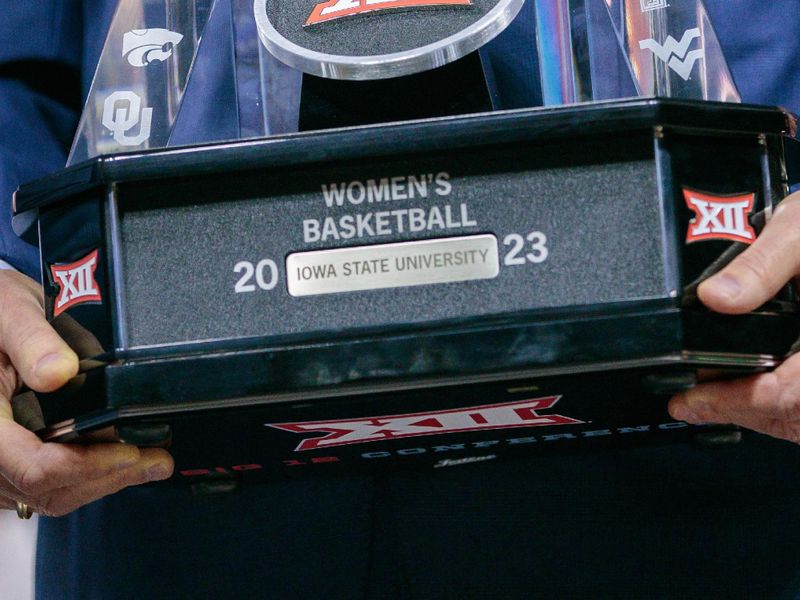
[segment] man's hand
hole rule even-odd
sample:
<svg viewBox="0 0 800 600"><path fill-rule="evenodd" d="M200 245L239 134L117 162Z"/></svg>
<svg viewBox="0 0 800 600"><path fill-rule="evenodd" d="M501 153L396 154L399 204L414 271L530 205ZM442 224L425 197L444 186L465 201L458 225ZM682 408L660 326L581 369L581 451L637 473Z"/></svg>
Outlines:
<svg viewBox="0 0 800 600"><path fill-rule="evenodd" d="M673 418L695 424L704 423L733 423L775 437L800 443L800 353L787 360L773 372L735 380L702 384L673 398L668 407ZM758 307L776 294L786 283L800 274L800 191L782 202L759 238L745 251L720 272L700 285L698 292L700 298L707 307L720 313L733 314L746 313Z"/></svg>
<svg viewBox="0 0 800 600"><path fill-rule="evenodd" d="M22 382L34 390L42 392L54 391L78 373L78 358L46 322L41 304L41 287L29 278L11 271L0 271L0 508L15 508L17 501L23 502L35 511L45 515L58 516L68 513L86 504L129 486L167 478L172 474L173 462L167 451L156 449L144 449L122 444L102 444L81 446L40 442L39 437L13 422L11 398Z"/></svg>

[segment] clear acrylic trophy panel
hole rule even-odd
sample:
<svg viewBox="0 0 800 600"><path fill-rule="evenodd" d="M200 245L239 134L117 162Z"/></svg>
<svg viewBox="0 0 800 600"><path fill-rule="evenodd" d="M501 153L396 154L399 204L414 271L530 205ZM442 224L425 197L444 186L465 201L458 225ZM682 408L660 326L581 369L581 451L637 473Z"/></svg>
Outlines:
<svg viewBox="0 0 800 600"><path fill-rule="evenodd" d="M213 6L213 0L196 0L192 2L177 0L122 0L118 6L102 52L68 161L69 165L100 154L167 146L183 101L193 64Z"/></svg>
<svg viewBox="0 0 800 600"><path fill-rule="evenodd" d="M741 99L708 14L702 0L604 0L607 5L610 17L619 36L619 41L637 82L639 95L737 102Z"/></svg>
<svg viewBox="0 0 800 600"><path fill-rule="evenodd" d="M303 74L272 57L259 38L252 0L120 0L96 71L68 162L73 164L98 155L177 146L206 142L256 138L298 131ZM525 0L529 4L516 19L533 19L533 26L511 28L500 34L522 36L513 43L538 57L535 70L528 65L515 76L522 78L538 72L542 98L530 98L530 105L556 105L640 96L655 96L739 102L739 95L702 0ZM494 49L491 41L480 51L485 60ZM356 4L371 0L345 0Z"/></svg>
<svg viewBox="0 0 800 600"><path fill-rule="evenodd" d="M534 0L537 25L537 43L544 105L552 105L637 96L650 96L740 102L740 97L702 0Z"/></svg>

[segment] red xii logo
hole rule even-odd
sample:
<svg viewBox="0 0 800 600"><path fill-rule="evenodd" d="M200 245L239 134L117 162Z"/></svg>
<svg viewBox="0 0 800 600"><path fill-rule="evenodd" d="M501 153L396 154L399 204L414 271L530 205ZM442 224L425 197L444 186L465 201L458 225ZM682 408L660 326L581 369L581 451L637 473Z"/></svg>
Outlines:
<svg viewBox="0 0 800 600"><path fill-rule="evenodd" d="M59 293L55 300L54 311L54 318L69 308L78 304L103 301L100 290L94 275L98 261L98 250L94 250L87 256L75 262L64 265L52 265L50 268L53 280L60 288Z"/></svg>
<svg viewBox="0 0 800 600"><path fill-rule="evenodd" d="M733 196L717 196L683 188L683 192L686 204L696 215L690 222L685 243L690 243L698 241L719 239L751 244L757 238L753 227L749 224L748 217L754 208L755 194L751 193Z"/></svg>
<svg viewBox="0 0 800 600"><path fill-rule="evenodd" d="M338 446L413 437L437 435L461 432L524 427L541 427L578 424L582 421L556 414L541 415L538 411L552 408L559 401L560 395L502 403L436 411L374 417L369 418L274 424L265 424L266 426L294 433L317 433L326 435L303 439L297 447L296 451L310 450Z"/></svg>
<svg viewBox="0 0 800 600"><path fill-rule="evenodd" d="M471 5L471 0L327 0L316 5L306 21L305 26L309 26L341 18L385 9L414 8L447 5Z"/></svg>

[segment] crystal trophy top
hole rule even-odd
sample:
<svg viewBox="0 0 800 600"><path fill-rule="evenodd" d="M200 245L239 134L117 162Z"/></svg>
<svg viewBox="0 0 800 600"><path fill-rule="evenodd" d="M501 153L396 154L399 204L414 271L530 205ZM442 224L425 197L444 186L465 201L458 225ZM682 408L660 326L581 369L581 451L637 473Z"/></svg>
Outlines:
<svg viewBox="0 0 800 600"><path fill-rule="evenodd" d="M542 105L557 105L640 96L653 96L737 102L741 101L703 0L299 0L120 0L95 74L67 164L73 164L95 156L218 141L249 139L326 127L325 120L301 118L304 93L319 89L314 78L342 81L322 91L323 105L315 94L316 112L325 111L324 96L332 89L348 103L358 103L366 82L387 82L370 88L367 98L396 95L404 89L428 86L431 99L439 93L434 82L409 77L462 61L477 51L492 109ZM506 98L513 87L529 90L510 101ZM492 66L502 60L504 81Z"/></svg>

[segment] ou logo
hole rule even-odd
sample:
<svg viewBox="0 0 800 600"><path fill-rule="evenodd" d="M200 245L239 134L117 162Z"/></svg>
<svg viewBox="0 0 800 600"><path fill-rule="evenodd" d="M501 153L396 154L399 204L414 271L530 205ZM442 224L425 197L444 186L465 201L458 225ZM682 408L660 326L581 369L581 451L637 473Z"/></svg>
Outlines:
<svg viewBox="0 0 800 600"><path fill-rule="evenodd" d="M142 108L142 100L134 91L116 91L105 99L102 120L102 125L112 132L114 140L122 146L138 146L150 138L153 108ZM128 132L139 125L139 133L135 135L128 135Z"/></svg>

